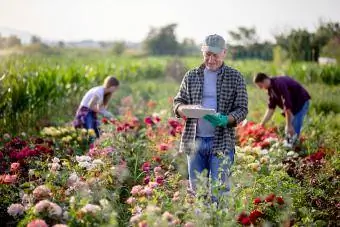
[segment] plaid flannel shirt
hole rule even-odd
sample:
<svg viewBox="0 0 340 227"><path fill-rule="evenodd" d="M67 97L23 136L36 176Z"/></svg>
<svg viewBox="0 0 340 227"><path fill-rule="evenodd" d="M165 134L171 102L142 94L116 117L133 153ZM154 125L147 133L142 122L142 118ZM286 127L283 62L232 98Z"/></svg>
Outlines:
<svg viewBox="0 0 340 227"><path fill-rule="evenodd" d="M224 154L235 148L235 126L246 118L248 111L248 98L244 79L240 72L223 64L219 73L218 73L216 85L217 85L217 112L225 115L229 115L233 116L237 123L233 125L228 124L226 127L216 127L213 145L213 152L218 153L223 152ZM183 79L178 92L173 101L173 110L176 116L179 117L177 110L180 104L185 104L201 105L202 103L205 65L203 63L200 67L192 69L186 73ZM195 146L196 131L198 119L187 118L181 138L180 147L180 151L189 154L196 149Z"/></svg>

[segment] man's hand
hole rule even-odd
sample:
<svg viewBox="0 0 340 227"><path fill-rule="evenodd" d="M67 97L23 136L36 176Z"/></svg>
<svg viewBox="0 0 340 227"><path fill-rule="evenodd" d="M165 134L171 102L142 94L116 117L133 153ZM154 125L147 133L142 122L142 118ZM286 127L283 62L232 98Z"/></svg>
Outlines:
<svg viewBox="0 0 340 227"><path fill-rule="evenodd" d="M186 118L186 117L183 112L182 109L187 105L182 104L180 105L179 105L177 109L177 113L182 117L180 118Z"/></svg>
<svg viewBox="0 0 340 227"><path fill-rule="evenodd" d="M294 128L292 124L287 124L289 125L286 125L285 129L285 133L288 135L292 136L296 133L295 132Z"/></svg>
<svg viewBox="0 0 340 227"><path fill-rule="evenodd" d="M225 115L223 115L219 113L212 115L205 115L203 118L208 121L215 127L219 126L222 127L227 125L228 123L228 117Z"/></svg>

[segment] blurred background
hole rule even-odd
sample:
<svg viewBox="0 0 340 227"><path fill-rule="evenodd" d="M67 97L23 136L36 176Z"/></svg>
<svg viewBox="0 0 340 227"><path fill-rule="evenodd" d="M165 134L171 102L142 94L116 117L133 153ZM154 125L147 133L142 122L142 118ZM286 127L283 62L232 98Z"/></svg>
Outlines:
<svg viewBox="0 0 340 227"><path fill-rule="evenodd" d="M153 98L162 104L158 107L171 106L168 99L175 95L180 81L187 70L201 63L200 43L206 35L217 33L223 36L227 42L227 56L226 63L241 71L246 78L250 94L256 101L250 102L251 110L249 118L258 121L264 111L266 100L266 94L256 91L250 80L254 74L260 71L273 75L283 74L290 75L306 85L312 94L314 103L313 108L318 113L340 113L340 103L334 99L340 94L338 86L340 82L340 38L339 15L340 2L335 0L296 1L290 0L268 1L264 0L216 1L161 1L151 0L141 1L127 0L123 1L107 0L94 1L90 0L57 1L39 0L0 0L0 111L2 130L16 132L23 130L38 130L47 125L55 125L71 121L82 96L87 89L100 83L107 74L114 74L121 80L123 87L115 97L114 104L119 105L120 98L130 95L148 100Z"/></svg>

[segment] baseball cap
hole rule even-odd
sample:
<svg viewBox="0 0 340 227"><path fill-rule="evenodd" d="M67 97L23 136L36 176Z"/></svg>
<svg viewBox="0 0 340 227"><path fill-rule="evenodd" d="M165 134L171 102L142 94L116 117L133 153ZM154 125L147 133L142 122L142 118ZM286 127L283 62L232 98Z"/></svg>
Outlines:
<svg viewBox="0 0 340 227"><path fill-rule="evenodd" d="M214 53L217 54L221 53L225 47L225 41L223 37L219 35L215 34L214 34L206 37L202 45L201 51L209 51Z"/></svg>

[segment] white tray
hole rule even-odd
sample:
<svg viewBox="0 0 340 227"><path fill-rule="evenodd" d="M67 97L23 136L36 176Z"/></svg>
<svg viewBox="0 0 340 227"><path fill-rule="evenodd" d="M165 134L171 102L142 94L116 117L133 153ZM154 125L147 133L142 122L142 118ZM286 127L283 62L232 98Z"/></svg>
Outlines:
<svg viewBox="0 0 340 227"><path fill-rule="evenodd" d="M182 111L186 117L191 118L201 118L206 115L209 114L214 114L217 112L213 109L205 108L199 105L187 105L182 107Z"/></svg>

